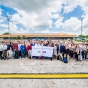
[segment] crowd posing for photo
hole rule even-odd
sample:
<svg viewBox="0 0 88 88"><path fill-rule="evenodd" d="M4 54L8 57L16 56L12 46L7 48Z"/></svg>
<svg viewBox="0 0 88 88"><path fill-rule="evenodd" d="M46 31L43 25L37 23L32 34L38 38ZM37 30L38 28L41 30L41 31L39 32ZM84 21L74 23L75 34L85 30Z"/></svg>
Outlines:
<svg viewBox="0 0 88 88"><path fill-rule="evenodd" d="M82 42L83 43L76 43L67 41L69 42L62 42L64 41L60 42L53 41L43 40L44 41L36 40L30 40L32 41L24 40L13 40L15 41L11 40L7 40L9 41L1 41L0 44L0 59L3 60L7 60L12 58L15 59L24 58L26 57L32 59L32 58L39 59L50 59L52 62L52 59L62 60L63 61L66 57L66 59L71 58L76 59L78 61L82 61L83 59L87 59L88 57L88 45ZM37 56L32 56L32 46L42 46L53 47L53 53L52 57L48 57L40 56L41 57Z"/></svg>

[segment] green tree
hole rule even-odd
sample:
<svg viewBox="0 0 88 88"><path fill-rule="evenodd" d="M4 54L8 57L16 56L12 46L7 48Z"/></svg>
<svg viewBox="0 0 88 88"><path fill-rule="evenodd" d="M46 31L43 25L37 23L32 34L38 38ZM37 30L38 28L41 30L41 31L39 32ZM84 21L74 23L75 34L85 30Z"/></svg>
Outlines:
<svg viewBox="0 0 88 88"><path fill-rule="evenodd" d="M17 36L17 39L21 39L21 37L19 36Z"/></svg>
<svg viewBox="0 0 88 88"><path fill-rule="evenodd" d="M10 39L12 39L14 38L10 36Z"/></svg>
<svg viewBox="0 0 88 88"><path fill-rule="evenodd" d="M80 35L77 37L84 38L86 37L84 35Z"/></svg>
<svg viewBox="0 0 88 88"><path fill-rule="evenodd" d="M87 38L88 38L88 35L84 36Z"/></svg>
<svg viewBox="0 0 88 88"><path fill-rule="evenodd" d="M5 32L5 33L2 34L4 35L9 35L10 33L9 32Z"/></svg>
<svg viewBox="0 0 88 88"><path fill-rule="evenodd" d="M25 37L23 34L22 39L26 39L26 35Z"/></svg>

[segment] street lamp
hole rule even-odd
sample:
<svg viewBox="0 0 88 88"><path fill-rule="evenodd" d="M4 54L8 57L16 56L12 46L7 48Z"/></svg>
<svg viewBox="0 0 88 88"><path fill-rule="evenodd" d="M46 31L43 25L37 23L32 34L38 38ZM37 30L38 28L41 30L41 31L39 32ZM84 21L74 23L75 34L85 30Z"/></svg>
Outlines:
<svg viewBox="0 0 88 88"><path fill-rule="evenodd" d="M8 28L9 38L10 40L10 33L9 22L11 18L11 16L7 14L6 18L7 16L8 26Z"/></svg>
<svg viewBox="0 0 88 88"><path fill-rule="evenodd" d="M83 17L80 17L81 21L81 38L82 36L82 31L83 21Z"/></svg>

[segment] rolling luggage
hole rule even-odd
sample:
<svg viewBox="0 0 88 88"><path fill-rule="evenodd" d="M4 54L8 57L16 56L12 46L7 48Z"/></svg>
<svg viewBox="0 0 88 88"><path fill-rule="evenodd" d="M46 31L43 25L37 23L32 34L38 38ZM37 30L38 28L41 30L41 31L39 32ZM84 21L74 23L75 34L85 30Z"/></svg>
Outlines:
<svg viewBox="0 0 88 88"><path fill-rule="evenodd" d="M63 60L64 63L68 63L68 61L66 57L64 57Z"/></svg>

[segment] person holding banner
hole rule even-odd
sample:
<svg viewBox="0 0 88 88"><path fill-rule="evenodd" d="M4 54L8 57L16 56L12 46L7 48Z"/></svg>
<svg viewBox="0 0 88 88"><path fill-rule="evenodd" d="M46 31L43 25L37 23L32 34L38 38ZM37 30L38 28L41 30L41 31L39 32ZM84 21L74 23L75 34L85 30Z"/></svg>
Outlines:
<svg viewBox="0 0 88 88"><path fill-rule="evenodd" d="M39 57L41 59L44 57L46 57L52 61L53 53L53 46L52 48L49 44L49 46L32 46L32 56L35 57Z"/></svg>

